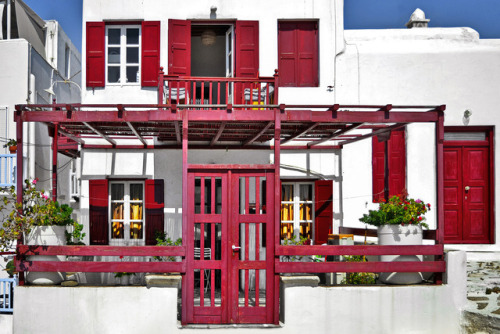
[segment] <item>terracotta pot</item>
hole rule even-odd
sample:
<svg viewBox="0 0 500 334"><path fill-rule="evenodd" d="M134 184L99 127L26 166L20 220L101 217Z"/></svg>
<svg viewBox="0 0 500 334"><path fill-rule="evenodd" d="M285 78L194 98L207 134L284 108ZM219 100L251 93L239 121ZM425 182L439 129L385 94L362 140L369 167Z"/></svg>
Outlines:
<svg viewBox="0 0 500 334"><path fill-rule="evenodd" d="M378 227L378 245L422 245L423 236L422 227L414 225L408 225L404 226L398 225L385 225ZM421 273L405 273L394 272L390 273L380 273L379 278L381 282L388 284L417 284L422 282L423 278ZM381 261L422 261L422 256L412 255L399 256L397 255L383 255L379 257Z"/></svg>
<svg viewBox="0 0 500 334"><path fill-rule="evenodd" d="M16 153L17 149L17 145L13 145L15 146L9 146L9 150L11 154Z"/></svg>

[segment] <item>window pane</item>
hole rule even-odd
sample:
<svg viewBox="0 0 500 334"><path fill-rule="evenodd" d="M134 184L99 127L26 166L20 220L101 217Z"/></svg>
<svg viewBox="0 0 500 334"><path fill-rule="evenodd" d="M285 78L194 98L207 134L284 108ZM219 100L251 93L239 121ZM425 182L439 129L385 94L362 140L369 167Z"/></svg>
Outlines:
<svg viewBox="0 0 500 334"><path fill-rule="evenodd" d="M284 201L293 201L294 199L293 189L293 185L282 185L282 196L281 200Z"/></svg>
<svg viewBox="0 0 500 334"><path fill-rule="evenodd" d="M130 28L126 29L126 43L130 45L131 44L139 44L139 29L137 28Z"/></svg>
<svg viewBox="0 0 500 334"><path fill-rule="evenodd" d="M134 201L141 200L143 200L143 189L142 184L131 184L130 187L130 199Z"/></svg>
<svg viewBox="0 0 500 334"><path fill-rule="evenodd" d="M131 63L135 64L139 63L139 48L135 47L128 47L126 51L126 61L129 65Z"/></svg>
<svg viewBox="0 0 500 334"><path fill-rule="evenodd" d="M309 239L309 240L312 239L312 223L300 223L300 236Z"/></svg>
<svg viewBox="0 0 500 334"><path fill-rule="evenodd" d="M119 64L120 62L120 48L118 47L111 47L109 48L108 49L108 64Z"/></svg>
<svg viewBox="0 0 500 334"><path fill-rule="evenodd" d="M111 187L111 199L112 201L119 200L123 201L124 199L124 185L122 184L112 184Z"/></svg>
<svg viewBox="0 0 500 334"><path fill-rule="evenodd" d="M131 222L130 227L130 239L142 239L143 237L143 226L142 222Z"/></svg>
<svg viewBox="0 0 500 334"><path fill-rule="evenodd" d="M119 28L117 29L108 29L108 44L120 44L120 30Z"/></svg>
<svg viewBox="0 0 500 334"><path fill-rule="evenodd" d="M112 218L113 220L117 219L122 220L124 219L124 204L122 203L112 203Z"/></svg>
<svg viewBox="0 0 500 334"><path fill-rule="evenodd" d="M293 213L293 204L281 204L281 220L284 221L293 221L294 214Z"/></svg>
<svg viewBox="0 0 500 334"><path fill-rule="evenodd" d="M115 239L123 239L124 237L124 224L121 222L113 222L112 225L112 238Z"/></svg>
<svg viewBox="0 0 500 334"><path fill-rule="evenodd" d="M109 66L108 69L108 82L112 83L116 83L120 81L120 69L119 67Z"/></svg>
<svg viewBox="0 0 500 334"><path fill-rule="evenodd" d="M143 205L141 204L130 204L130 219L133 220L142 220L143 218Z"/></svg>
<svg viewBox="0 0 500 334"><path fill-rule="evenodd" d="M293 237L293 223L282 223L281 226L281 239L292 239Z"/></svg>
<svg viewBox="0 0 500 334"><path fill-rule="evenodd" d="M300 218L299 218L301 221L308 220L308 221L312 220L312 204L305 204L301 203L300 206Z"/></svg>
<svg viewBox="0 0 500 334"><path fill-rule="evenodd" d="M310 184L302 184L304 185L300 185L300 201L312 201L312 185Z"/></svg>
<svg viewBox="0 0 500 334"><path fill-rule="evenodd" d="M138 82L138 78L139 68L138 66L127 66L126 70L127 80L128 83L134 82Z"/></svg>

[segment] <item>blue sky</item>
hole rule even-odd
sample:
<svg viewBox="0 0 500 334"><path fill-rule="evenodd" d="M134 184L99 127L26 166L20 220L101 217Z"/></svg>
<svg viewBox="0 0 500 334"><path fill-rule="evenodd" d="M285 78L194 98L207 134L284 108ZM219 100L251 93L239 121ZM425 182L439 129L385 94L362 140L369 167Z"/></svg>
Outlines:
<svg viewBox="0 0 500 334"><path fill-rule="evenodd" d="M432 27L471 27L480 33L481 38L500 38L500 0L344 0L345 29L352 29L405 28L404 24L408 21L411 14L416 8L420 8L426 13L426 17L432 21L428 24ZM70 36L76 46L81 50L81 32L82 0L24 0L38 15L47 20L52 19L58 20L66 33Z"/></svg>

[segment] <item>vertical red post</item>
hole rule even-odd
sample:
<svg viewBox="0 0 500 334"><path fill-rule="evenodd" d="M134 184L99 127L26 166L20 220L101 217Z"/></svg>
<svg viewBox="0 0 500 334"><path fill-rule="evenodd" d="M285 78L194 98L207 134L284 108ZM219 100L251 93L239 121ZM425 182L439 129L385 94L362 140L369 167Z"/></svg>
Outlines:
<svg viewBox="0 0 500 334"><path fill-rule="evenodd" d="M53 201L57 201L57 170L57 166L58 144L58 130L59 126L58 123L54 123L54 133L52 147L52 186L53 190L52 195L52 199Z"/></svg>
<svg viewBox="0 0 500 334"><path fill-rule="evenodd" d="M16 181L17 203L22 205L23 199L23 139L23 123L21 119L22 110L16 110L15 121L16 119L16 137L17 143L16 168ZM25 277L23 271L19 271L19 284L24 286L25 282ZM17 241L17 246L22 246L24 242L23 236L21 233ZM23 258L16 249L16 258L15 260L17 268L17 262Z"/></svg>
<svg viewBox="0 0 500 334"><path fill-rule="evenodd" d="M158 88L158 104L164 104L165 102L163 101L164 89L164 74L163 67L160 67L159 73Z"/></svg>
<svg viewBox="0 0 500 334"><path fill-rule="evenodd" d="M280 208L281 199L280 196L281 189L280 176L280 146L281 124L281 112L279 108L275 108L275 124L274 147L274 179L274 214L274 246L272 250L273 254L275 254L275 249L280 243ZM279 286L280 276L273 271L274 275L274 295L272 301L274 305L274 323L278 325L279 313ZM275 72L275 85L277 82L277 69ZM278 86L275 86L275 98L277 98L277 90ZM275 263L279 261L279 257L275 257ZM277 104L277 100L273 103Z"/></svg>
<svg viewBox="0 0 500 334"><path fill-rule="evenodd" d="M182 126L182 235L183 245L186 250L186 262L187 268L191 268L193 257L192 253L194 245L194 241L189 240L188 235L188 209L189 211L188 202L188 113L187 109L184 108L182 118L183 119ZM188 305L188 285L185 273L182 277L182 305ZM192 317L194 315L188 315L188 307L182 307L182 323L184 324L189 321L188 316Z"/></svg>
<svg viewBox="0 0 500 334"><path fill-rule="evenodd" d="M274 78L274 99L273 103L275 104L279 104L278 97L278 87L279 89L278 83L279 77L278 72L279 74L278 69L275 69Z"/></svg>
<svg viewBox="0 0 500 334"><path fill-rule="evenodd" d="M443 104L438 112L438 119L435 124L436 140L436 190L437 203L436 228L436 244L444 244L444 113L445 107ZM436 284L442 284L442 273L436 273ZM443 255L437 256L437 260L442 260Z"/></svg>

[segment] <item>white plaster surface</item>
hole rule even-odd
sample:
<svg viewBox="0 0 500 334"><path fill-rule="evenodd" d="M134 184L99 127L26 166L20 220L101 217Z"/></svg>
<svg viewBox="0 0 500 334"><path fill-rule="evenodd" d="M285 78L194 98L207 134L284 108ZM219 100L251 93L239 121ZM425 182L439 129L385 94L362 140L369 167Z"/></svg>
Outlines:
<svg viewBox="0 0 500 334"><path fill-rule="evenodd" d="M12 334L13 332L13 315L11 314L0 314L0 333L5 334Z"/></svg>

